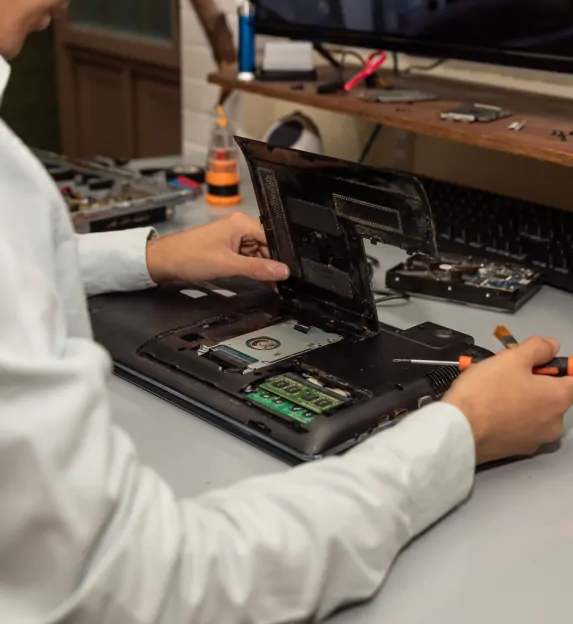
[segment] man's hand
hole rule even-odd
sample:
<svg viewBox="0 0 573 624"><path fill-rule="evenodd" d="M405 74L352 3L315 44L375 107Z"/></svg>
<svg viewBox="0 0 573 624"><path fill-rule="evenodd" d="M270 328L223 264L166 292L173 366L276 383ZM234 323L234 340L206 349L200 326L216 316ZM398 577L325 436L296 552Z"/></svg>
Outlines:
<svg viewBox="0 0 573 624"><path fill-rule="evenodd" d="M532 367L545 364L555 357L559 350L559 344L553 339L532 338L517 348L504 351L484 362L474 365L460 376L445 396L444 401L458 407L469 421L475 438L477 463L484 463L505 458L532 455L544 444L558 440L563 435L563 416L573 403L573 378L556 378L532 374Z"/></svg>
<svg viewBox="0 0 573 624"><path fill-rule="evenodd" d="M287 265L269 259L269 253L263 228L259 222L243 214L237 213L211 224L149 241L147 249L147 265L152 280L158 284L189 284L189 282L235 276L248 277L258 281L273 282L285 280L290 275Z"/></svg>

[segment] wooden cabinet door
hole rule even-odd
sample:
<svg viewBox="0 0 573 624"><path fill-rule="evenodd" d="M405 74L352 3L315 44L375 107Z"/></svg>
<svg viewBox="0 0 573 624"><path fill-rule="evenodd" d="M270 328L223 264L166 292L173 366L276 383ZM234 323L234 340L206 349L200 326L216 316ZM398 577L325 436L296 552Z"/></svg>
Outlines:
<svg viewBox="0 0 573 624"><path fill-rule="evenodd" d="M62 149L67 155L84 157L99 154L121 158L149 157L181 153L181 94L179 28L179 9L177 0L82 0L72 3L69 12L56 26L56 52L61 115L60 120Z"/></svg>

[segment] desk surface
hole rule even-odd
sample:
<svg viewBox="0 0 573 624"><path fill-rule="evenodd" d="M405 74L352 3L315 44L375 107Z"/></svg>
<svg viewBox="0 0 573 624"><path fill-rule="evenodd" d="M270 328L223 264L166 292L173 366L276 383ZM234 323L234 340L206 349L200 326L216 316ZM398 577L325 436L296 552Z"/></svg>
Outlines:
<svg viewBox="0 0 573 624"><path fill-rule="evenodd" d="M399 558L380 594L371 603L342 612L332 620L334 624L461 624L539 624L545 621L555 624L571 624L573 612L573 432L564 439L560 451L478 473L474 494L469 502L416 541ZM181 497L194 496L209 489L227 486L245 477L287 470L285 465L270 456L119 379L112 380L113 406L116 420L135 440L143 461L157 470ZM496 351L499 347L491 333L497 323L507 324L519 340L536 333L551 333L561 340L564 353L573 353L572 295L546 288L515 315L506 315L447 304L414 299L408 303L394 302L380 309L380 320L403 328L430 320L473 335L480 345ZM182 208L167 229L204 223L210 219L201 203ZM403 257L399 250L379 247L369 249L387 269ZM378 277L382 285L384 275L381 269Z"/></svg>
<svg viewBox="0 0 573 624"><path fill-rule="evenodd" d="M291 83L279 82L243 82L238 80L236 72L229 70L209 76L209 81L228 89L243 91L354 116L389 127L434 137L568 166L573 166L573 142L551 135L553 130L562 128L567 135L571 127L570 118L571 100L535 94L424 75L394 76L389 73L384 74L397 89L413 89L431 93L437 96L438 100L411 104L388 104L366 102L351 94L320 95L316 93L317 82L301 84L294 90ZM504 107L514 113L512 117L489 123L459 123L440 120L440 113L464 103L474 102ZM337 75L327 68L319 72L321 82L336 80ZM525 127L519 132L508 130L508 125L515 121L527 121Z"/></svg>

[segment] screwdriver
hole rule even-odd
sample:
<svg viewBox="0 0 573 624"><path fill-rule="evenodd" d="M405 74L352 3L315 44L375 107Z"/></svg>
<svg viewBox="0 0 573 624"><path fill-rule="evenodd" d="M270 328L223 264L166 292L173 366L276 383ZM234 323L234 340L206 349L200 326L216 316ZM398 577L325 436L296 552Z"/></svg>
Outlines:
<svg viewBox="0 0 573 624"><path fill-rule="evenodd" d="M497 326L494 332L494 336L501 342L506 349L510 349L515 348L519 346L519 344L515 338L508 329L504 326Z"/></svg>
<svg viewBox="0 0 573 624"><path fill-rule="evenodd" d="M573 376L573 358L567 357L557 357L546 364L533 369L533 374L558 377ZM458 367L460 371L465 371L472 365L481 362L488 358L479 358L462 355L458 361L420 360L418 359L394 359L394 363L405 363L432 366L454 366Z"/></svg>

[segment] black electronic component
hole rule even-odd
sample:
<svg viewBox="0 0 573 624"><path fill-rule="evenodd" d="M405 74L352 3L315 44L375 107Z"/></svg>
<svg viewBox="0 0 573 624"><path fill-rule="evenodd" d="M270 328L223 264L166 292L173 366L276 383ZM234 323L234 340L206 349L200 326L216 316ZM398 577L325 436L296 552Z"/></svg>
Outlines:
<svg viewBox="0 0 573 624"><path fill-rule="evenodd" d="M229 348L221 346L210 351L208 356L211 361L215 362L225 369L232 369L245 370L251 362L248 360L241 354Z"/></svg>
<svg viewBox="0 0 573 624"><path fill-rule="evenodd" d="M438 236L438 246L441 252L476 256L523 265L539 271L545 284L568 291L573 291L573 212L552 208L547 206L421 176L417 176L424 187L432 207Z"/></svg>
<svg viewBox="0 0 573 624"><path fill-rule="evenodd" d="M73 181L77 173L74 170L67 167L63 167L53 166L49 171L50 176L57 182L66 182Z"/></svg>
<svg viewBox="0 0 573 624"><path fill-rule="evenodd" d="M351 0L352 18L347 15L344 2L311 2L307 0L257 0L256 34L275 36L288 39L314 40L315 44L330 43L354 48L379 49L438 59L458 59L518 66L570 73L573 68L572 38L573 20L569 1L544 2L528 0L439 0L387 2L383 0ZM436 67L430 63L427 68Z"/></svg>
<svg viewBox="0 0 573 624"><path fill-rule="evenodd" d="M344 87L345 81L332 81L334 82L319 84L317 87L317 93L325 95L326 94L334 94L340 92Z"/></svg>
<svg viewBox="0 0 573 624"><path fill-rule="evenodd" d="M98 190L108 190L114 186L114 181L105 179L91 179L88 183L89 188L93 191Z"/></svg>
<svg viewBox="0 0 573 624"><path fill-rule="evenodd" d="M413 256L387 272L386 281L387 286L395 291L411 295L439 299L478 307L491 308L509 312L515 312L540 290L542 285L541 276L538 271L507 262L494 261L466 256L442 254L440 259L434 260L421 256Z"/></svg>

